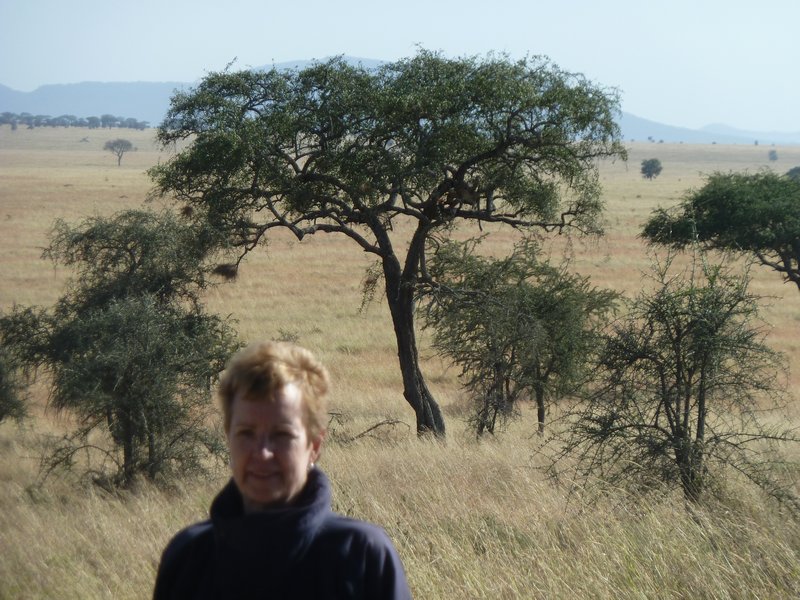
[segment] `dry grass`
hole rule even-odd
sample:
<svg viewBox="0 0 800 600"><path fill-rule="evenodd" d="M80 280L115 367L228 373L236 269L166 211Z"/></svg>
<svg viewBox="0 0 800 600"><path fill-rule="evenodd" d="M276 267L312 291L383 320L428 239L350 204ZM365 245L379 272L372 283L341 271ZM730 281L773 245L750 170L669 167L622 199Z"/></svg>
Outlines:
<svg viewBox="0 0 800 600"><path fill-rule="evenodd" d="M477 445L464 431L462 404L454 372L426 353L425 370L447 416L451 434L445 444L415 439L412 414L402 397L393 338L387 313L380 299L359 314L361 276L371 260L345 240L325 236L300 243L277 235L268 248L249 259L236 282L213 289L206 298L211 309L235 317L244 340L296 336L330 365L335 383L332 409L338 413L321 463L334 481L337 510L383 524L403 557L416 598L791 598L800 594L800 527L732 477L725 505L690 516L676 497L632 505L622 495L590 508L541 477L532 417L526 414L500 439ZM147 598L161 548L177 529L202 517L226 473L160 490L147 485L117 498L75 487L69 480L50 479L44 487L35 486L41 437L64 430L65 424L42 410L43 391L35 393L36 416L23 430L10 423L0 424L0 598ZM0 311L15 303L47 305L57 298L66 274L39 258L54 218L76 219L142 205L150 184L144 171L160 159L150 131L0 130ZM629 162L603 165L602 174L607 204L607 236L599 241L571 243L576 268L596 283L630 294L638 290L649 261L637 233L653 207L676 203L687 189L701 184L704 173L771 167L781 172L800 164L800 148L778 148L779 162L767 162L768 147L632 143ZM800 294L766 269L755 268L754 290L774 298L764 314L775 327L771 344L787 354L791 366L800 365ZM101 145L115 136L130 139L139 150L124 156L121 167ZM656 181L644 181L639 174L640 161L658 157L665 169ZM374 436L345 442L382 419L396 419L408 424L378 428ZM487 241L488 252L505 249L514 237L502 232ZM556 240L551 247L557 254L568 248L565 240Z"/></svg>

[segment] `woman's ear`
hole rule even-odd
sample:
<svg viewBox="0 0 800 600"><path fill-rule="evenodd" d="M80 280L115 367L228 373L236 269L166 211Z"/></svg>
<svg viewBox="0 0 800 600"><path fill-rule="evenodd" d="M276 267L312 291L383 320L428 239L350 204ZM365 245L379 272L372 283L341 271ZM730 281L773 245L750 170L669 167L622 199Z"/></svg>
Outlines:
<svg viewBox="0 0 800 600"><path fill-rule="evenodd" d="M322 430L318 435L311 439L311 456L312 462L316 462L321 454L321 447L327 432L327 430Z"/></svg>

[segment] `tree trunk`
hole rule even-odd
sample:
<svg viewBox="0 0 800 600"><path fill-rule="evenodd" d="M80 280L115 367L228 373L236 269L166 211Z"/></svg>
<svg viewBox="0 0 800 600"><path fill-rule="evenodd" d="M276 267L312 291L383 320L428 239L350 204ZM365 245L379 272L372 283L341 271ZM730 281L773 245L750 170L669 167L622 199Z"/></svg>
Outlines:
<svg viewBox="0 0 800 600"><path fill-rule="evenodd" d="M123 436L123 450L122 481L123 486L127 486L133 481L136 467L136 452L133 428L129 415L125 414L121 416Z"/></svg>
<svg viewBox="0 0 800 600"><path fill-rule="evenodd" d="M695 504L699 503L703 495L705 484L704 479L703 456L702 446L695 445L690 440L682 436L676 454L680 478L681 486L685 499Z"/></svg>
<svg viewBox="0 0 800 600"><path fill-rule="evenodd" d="M419 435L430 433L440 437L445 436L445 425L440 408L428 389L420 370L414 325L414 290L411 282L405 281L396 257L393 254L383 259L383 266L387 298L397 342L398 356L403 380L404 396L415 412L417 431Z"/></svg>
<svg viewBox="0 0 800 600"><path fill-rule="evenodd" d="M537 411L538 432L539 436L544 435L545 429L546 410L544 392L541 386L537 386L535 392Z"/></svg>
<svg viewBox="0 0 800 600"><path fill-rule="evenodd" d="M148 443L148 454L147 469L148 477L153 481L156 477L156 476L163 466L161 460L157 455L156 433L149 427L145 415L141 415L144 421Z"/></svg>

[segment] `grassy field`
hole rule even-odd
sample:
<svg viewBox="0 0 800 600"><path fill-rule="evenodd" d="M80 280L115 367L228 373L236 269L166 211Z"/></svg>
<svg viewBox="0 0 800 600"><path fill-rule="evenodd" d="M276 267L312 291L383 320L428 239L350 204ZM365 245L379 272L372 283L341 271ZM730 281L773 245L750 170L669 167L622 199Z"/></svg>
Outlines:
<svg viewBox="0 0 800 600"><path fill-rule="evenodd" d="M334 382L331 408L339 414L320 461L334 483L336 510L382 524L397 544L416 598L787 598L800 596L800 525L733 478L720 505L688 514L677 497L655 499L649 504L628 502L622 493L591 506L542 478L534 415L526 413L499 439L478 443L467 433L456 373L432 356L423 341L424 369L446 415L450 434L445 444L416 439L413 414L403 400L389 315L379 298L361 313L360 281L371 260L345 239L321 236L301 243L278 234L264 251L254 254L242 267L238 281L211 289L206 300L211 310L234 317L244 340L292 336L316 352L330 367ZM145 485L114 498L98 490L78 488L68 479L52 478L38 487L38 454L44 437L62 432L69 423L46 410L43 388L34 389L34 418L22 428L13 423L0 424L0 598L142 598L150 595L159 553L174 531L205 516L211 499L228 476L223 469L203 480L185 481L167 490ZM0 311L17 304L50 305L58 296L69 273L39 258L55 218L69 220L143 206L151 185L144 171L165 157L153 143L153 132L0 128ZM629 144L629 162L601 165L606 204L606 236L595 241L555 239L548 245L554 254L573 253L575 270L591 277L594 284L632 295L640 289L650 259L637 234L654 207L672 205L711 171L773 169L782 172L800 164L800 147L776 147L779 161L768 162L768 147L639 143ZM788 356L793 391L800 381L800 294L769 270L754 268L753 291L769 297L762 314L773 327L770 344ZM121 167L102 144L115 137L130 138L137 150L123 156ZM638 170L642 159L660 158L664 172L654 181L643 180ZM503 251L514 239L508 232L492 232L486 251ZM375 437L352 438L385 418L402 424L378 429ZM792 392L792 420L800 423L797 392Z"/></svg>

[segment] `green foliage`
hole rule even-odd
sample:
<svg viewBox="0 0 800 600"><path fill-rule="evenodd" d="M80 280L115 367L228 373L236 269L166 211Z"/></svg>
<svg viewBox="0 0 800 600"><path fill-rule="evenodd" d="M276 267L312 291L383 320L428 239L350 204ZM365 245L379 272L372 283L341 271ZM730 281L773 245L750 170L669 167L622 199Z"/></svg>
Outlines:
<svg viewBox="0 0 800 600"><path fill-rule="evenodd" d="M0 345L0 422L10 418L20 421L26 416L25 395L25 387L21 379L17 362L15 358L4 345Z"/></svg>
<svg viewBox="0 0 800 600"><path fill-rule="evenodd" d="M659 159L655 158L643 160L641 164L641 173L644 178L651 180L657 177L662 171L662 165Z"/></svg>
<svg viewBox="0 0 800 600"><path fill-rule="evenodd" d="M503 59L447 59L425 51L418 55L371 72L334 59L299 72L285 71L223 73L211 74L194 90L176 95L158 138L165 144L193 137L193 145L170 162L151 170L160 191L190 202L232 227L252 208L265 212L273 206L303 233L313 233L310 223L323 217L344 224L368 224L368 209L393 219L403 214L440 223L459 217L479 218L477 199L485 201L491 191L496 204L502 200L507 210L495 215L493 220L529 217L548 220L557 218L559 182L574 191L571 220L580 216L591 227L598 210L595 157L623 155L614 118L618 109L615 97L584 80L540 61L512 63ZM447 202L447 212L435 206Z"/></svg>
<svg viewBox="0 0 800 600"><path fill-rule="evenodd" d="M800 181L765 171L754 174L740 173L715 173L710 176L702 188L689 194L675 210L657 209L644 226L643 235L649 242L683 249L696 241L709 249L751 254L763 264L782 274L785 280L794 282L800 290Z"/></svg>
<svg viewBox="0 0 800 600"><path fill-rule="evenodd" d="M544 432L546 403L572 393L581 387L587 375L588 358L597 344L599 327L613 306L615 293L590 287L588 279L569 273L564 266L556 268L538 259L539 248L531 241L517 246L512 254L501 260L476 256L474 252L475 241L463 243L450 242L440 247L431 261L430 268L438 283L426 296L425 321L434 331L433 346L460 367L462 380L476 407L471 421L478 435L495 432L495 426L513 415L517 403L522 400L536 400L539 432Z"/></svg>
<svg viewBox="0 0 800 600"><path fill-rule="evenodd" d="M179 222L169 212L156 215L140 211L127 211L111 217L93 217L74 227L58 222L45 255L61 263L76 267L75 277L53 309L17 308L0 322L2 337L26 366L46 369L51 377L50 405L59 411L69 411L78 418L75 430L51 447L43 462L46 472L57 467L71 467L79 455L85 459L82 468L96 480L125 485L141 474L152 479L199 470L205 456L222 454L219 435L207 428L212 411L209 388L237 343L227 322L205 313L196 294L206 283L202 260L205 254L203 233ZM96 431L109 437L108 445L95 442Z"/></svg>
<svg viewBox="0 0 800 600"><path fill-rule="evenodd" d="M499 223L522 229L598 231L601 206L597 167L599 157L625 157L614 118L620 113L617 96L578 75L568 74L539 58L513 62L504 57L450 59L422 50L416 56L369 71L335 58L300 71L250 71L210 74L193 90L176 94L158 136L163 145L190 139L189 147L151 171L157 191L193 208L194 218L209 225L245 256L276 227L288 228L298 239L320 232L343 234L379 260L395 332L406 399L416 412L418 431L444 432L444 421L419 369L413 319L416 286L427 278L424 270L427 241L434 235L444 236L458 220ZM410 222L413 228L410 240L405 233L395 242L395 222Z"/></svg>
<svg viewBox="0 0 800 600"><path fill-rule="evenodd" d="M107 141L104 145L104 149L110 152L116 156L118 160L118 167L121 163L121 161L124 154L134 149L133 144L128 140L120 138Z"/></svg>
<svg viewBox="0 0 800 600"><path fill-rule="evenodd" d="M611 484L647 488L663 485L680 488L688 501L699 502L715 480L721 481L727 469L738 471L773 495L785 500L791 497L779 483L779 472L772 468L780 463L775 445L783 441L796 440L792 433L767 424L763 417L781 394L784 369L781 358L764 344L764 334L757 321L757 298L748 292L748 275L736 276L723 267L692 264L683 272L673 272L671 256L664 264L655 264L655 289L644 291L631 303L627 314L613 327L596 364L596 384L586 396L585 401L570 417L574 419L564 451L577 457L580 472L587 477L600 477Z"/></svg>
<svg viewBox="0 0 800 600"><path fill-rule="evenodd" d="M800 181L800 166L797 166L790 169L785 174L787 177L796 181Z"/></svg>
<svg viewBox="0 0 800 600"><path fill-rule="evenodd" d="M169 211L158 213L140 210L128 210L110 217L88 217L78 226L72 226L60 219L55 222L50 235L50 244L44 251L44 257L74 269L77 277L76 285L72 287L70 301L75 308L103 306L114 299L131 295L146 295L154 297L160 304L182 301L199 308L200 303L198 292L207 286L207 274L204 260L218 243L211 232L187 224Z"/></svg>

